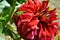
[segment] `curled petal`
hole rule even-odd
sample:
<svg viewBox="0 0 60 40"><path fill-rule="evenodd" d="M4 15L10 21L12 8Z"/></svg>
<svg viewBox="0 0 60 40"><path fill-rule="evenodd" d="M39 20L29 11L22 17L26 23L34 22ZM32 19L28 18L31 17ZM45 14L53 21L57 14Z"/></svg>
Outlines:
<svg viewBox="0 0 60 40"><path fill-rule="evenodd" d="M40 21L35 18L33 18L27 25L29 26L33 26L38 24L38 22Z"/></svg>
<svg viewBox="0 0 60 40"><path fill-rule="evenodd" d="M28 5L34 5L34 2L32 0L28 0Z"/></svg>
<svg viewBox="0 0 60 40"><path fill-rule="evenodd" d="M20 14L20 18L21 22L29 22L32 18L34 14L32 13L25 13L21 15Z"/></svg>
<svg viewBox="0 0 60 40"><path fill-rule="evenodd" d="M31 5L25 4L18 9L26 12L35 12L37 7L35 5Z"/></svg>
<svg viewBox="0 0 60 40"><path fill-rule="evenodd" d="M40 30L39 37L43 36L42 35L43 29L42 28L42 24L40 24Z"/></svg>
<svg viewBox="0 0 60 40"><path fill-rule="evenodd" d="M50 37L50 35L49 31L45 28L45 32L47 37Z"/></svg>
<svg viewBox="0 0 60 40"><path fill-rule="evenodd" d="M56 13L56 8L50 11L50 18L49 19L53 21L58 19Z"/></svg>
<svg viewBox="0 0 60 40"><path fill-rule="evenodd" d="M34 39L34 32L32 31L31 33L27 35L27 38L30 39Z"/></svg>
<svg viewBox="0 0 60 40"><path fill-rule="evenodd" d="M45 10L46 9L48 5L48 1L44 1L41 3L41 7L40 10Z"/></svg>

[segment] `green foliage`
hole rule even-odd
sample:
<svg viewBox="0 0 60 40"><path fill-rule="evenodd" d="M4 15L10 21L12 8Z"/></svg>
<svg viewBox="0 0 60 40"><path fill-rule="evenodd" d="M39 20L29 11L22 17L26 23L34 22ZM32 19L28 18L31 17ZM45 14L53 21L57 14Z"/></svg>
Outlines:
<svg viewBox="0 0 60 40"><path fill-rule="evenodd" d="M11 6L6 6L1 4L0 6L0 10L1 8L2 12L0 12L0 35L1 37L4 33L6 36L10 36L10 37L14 39L12 40L19 40L20 38L20 37L17 32L16 34L14 31L14 28L10 25L14 23L13 22L12 18L11 18L14 12L16 4L17 1L15 0L6 0L10 5ZM2 4L2 1L1 2ZM1 39L1 38L0 37L0 39ZM3 40L3 39L2 38L2 40Z"/></svg>
<svg viewBox="0 0 60 40"><path fill-rule="evenodd" d="M14 1L15 0L5 0L12 6L14 2Z"/></svg>
<svg viewBox="0 0 60 40"><path fill-rule="evenodd" d="M16 0L11 1L13 0L8 1L10 0L5 0L9 3L10 3L11 6L9 7L4 6L6 7L4 7L2 12L0 14L0 31L1 35L3 33L6 35L12 36L10 37L14 39L13 35L17 35L13 32L14 31L10 29L12 29L11 26L7 25L7 24L11 18L13 14L15 8L16 2ZM1 6L1 8L2 8L2 7Z"/></svg>
<svg viewBox="0 0 60 40"><path fill-rule="evenodd" d="M3 0L0 0L1 3Z"/></svg>
<svg viewBox="0 0 60 40"><path fill-rule="evenodd" d="M17 14L15 15L19 16L21 13L22 15L24 11L19 11L15 13Z"/></svg>
<svg viewBox="0 0 60 40"><path fill-rule="evenodd" d="M25 0L17 0L17 2L19 2L21 4L27 1Z"/></svg>
<svg viewBox="0 0 60 40"><path fill-rule="evenodd" d="M8 21L12 24L13 24L13 22L12 18Z"/></svg>
<svg viewBox="0 0 60 40"><path fill-rule="evenodd" d="M14 0L13 3L13 5L3 13L3 15L6 11L6 15L3 17L6 18L5 24L3 25L7 24L7 23L10 19L14 11L16 3L16 0Z"/></svg>
<svg viewBox="0 0 60 40"><path fill-rule="evenodd" d="M6 27L4 27L3 32L5 35L8 35L12 37L13 39L13 35L11 31L11 30Z"/></svg>
<svg viewBox="0 0 60 40"><path fill-rule="evenodd" d="M3 29L2 24L0 21L0 34L1 34Z"/></svg>

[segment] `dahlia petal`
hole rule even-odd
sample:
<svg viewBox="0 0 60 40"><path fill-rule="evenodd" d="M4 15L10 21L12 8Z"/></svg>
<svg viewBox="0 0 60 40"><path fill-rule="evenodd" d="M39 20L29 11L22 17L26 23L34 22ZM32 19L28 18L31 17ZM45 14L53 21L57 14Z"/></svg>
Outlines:
<svg viewBox="0 0 60 40"><path fill-rule="evenodd" d="M34 33L32 32L29 34L28 34L27 38L30 39L34 39Z"/></svg>
<svg viewBox="0 0 60 40"><path fill-rule="evenodd" d="M50 10L50 14L55 15L56 15L56 8L52 9L54 10Z"/></svg>
<svg viewBox="0 0 60 40"><path fill-rule="evenodd" d="M38 11L41 6L41 3L37 0L33 0L36 6L37 6L37 9Z"/></svg>
<svg viewBox="0 0 60 40"><path fill-rule="evenodd" d="M18 27L18 29L21 23L20 19L17 24Z"/></svg>
<svg viewBox="0 0 60 40"><path fill-rule="evenodd" d="M25 10L28 5L26 4L22 5L20 8L19 6L19 10Z"/></svg>
<svg viewBox="0 0 60 40"><path fill-rule="evenodd" d="M12 17L17 27L17 23L19 20L18 16L14 15L12 16L14 17Z"/></svg>
<svg viewBox="0 0 60 40"><path fill-rule="evenodd" d="M57 20L57 17L52 15L49 19L52 21Z"/></svg>
<svg viewBox="0 0 60 40"><path fill-rule="evenodd" d="M26 12L28 11L28 12L32 12L32 10L29 9L28 7L30 6L28 4L25 4L18 9L22 11L26 11ZM29 9L29 10L28 9ZM30 10L30 11L29 10Z"/></svg>
<svg viewBox="0 0 60 40"><path fill-rule="evenodd" d="M29 12L33 12L33 14L36 10L38 8L34 5L29 5L27 8L28 13ZM25 8L25 10L26 10L26 9Z"/></svg>
<svg viewBox="0 0 60 40"><path fill-rule="evenodd" d="M37 32L37 30L34 30L34 35L38 35Z"/></svg>
<svg viewBox="0 0 60 40"><path fill-rule="evenodd" d="M45 9L47 7L48 3L48 1L43 1L43 6L44 4L43 8Z"/></svg>
<svg viewBox="0 0 60 40"><path fill-rule="evenodd" d="M54 40L52 37L51 40Z"/></svg>
<svg viewBox="0 0 60 40"><path fill-rule="evenodd" d="M32 0L28 0L28 4L30 5L34 5L34 2Z"/></svg>
<svg viewBox="0 0 60 40"><path fill-rule="evenodd" d="M43 36L42 35L43 29L42 28L42 24L40 24L40 30L39 37Z"/></svg>
<svg viewBox="0 0 60 40"><path fill-rule="evenodd" d="M50 34L46 28L45 27L46 36L50 37Z"/></svg>
<svg viewBox="0 0 60 40"><path fill-rule="evenodd" d="M47 40L51 40L51 38L49 37L47 38L45 39Z"/></svg>
<svg viewBox="0 0 60 40"><path fill-rule="evenodd" d="M25 4L19 8L19 10L29 12L35 12L37 7L35 5L31 5Z"/></svg>
<svg viewBox="0 0 60 40"><path fill-rule="evenodd" d="M57 22L53 22L52 24L54 33L56 34L53 35L57 34L58 27L58 23Z"/></svg>
<svg viewBox="0 0 60 40"><path fill-rule="evenodd" d="M47 21L45 17L43 15L40 20L45 23L47 23Z"/></svg>
<svg viewBox="0 0 60 40"><path fill-rule="evenodd" d="M54 28L58 28L55 24L54 27Z"/></svg>
<svg viewBox="0 0 60 40"><path fill-rule="evenodd" d="M40 15L40 13L38 11L35 16L39 17Z"/></svg>
<svg viewBox="0 0 60 40"><path fill-rule="evenodd" d="M48 1L43 1L41 4L41 10L45 10L46 9L48 5Z"/></svg>
<svg viewBox="0 0 60 40"><path fill-rule="evenodd" d="M52 28L49 28L51 36L53 37L55 34Z"/></svg>
<svg viewBox="0 0 60 40"><path fill-rule="evenodd" d="M52 24L53 28L59 29L58 28L58 23L57 22L53 22Z"/></svg>
<svg viewBox="0 0 60 40"><path fill-rule="evenodd" d="M34 1L36 4L40 2L38 0L34 0Z"/></svg>
<svg viewBox="0 0 60 40"><path fill-rule="evenodd" d="M46 40L46 37L42 37L41 40Z"/></svg>
<svg viewBox="0 0 60 40"><path fill-rule="evenodd" d="M27 25L26 27L27 22L25 25L23 24L22 28L21 28L24 34L29 33L27 32L31 30Z"/></svg>
<svg viewBox="0 0 60 40"><path fill-rule="evenodd" d="M55 21L53 20L57 20L56 9L56 8L50 11L50 20Z"/></svg>
<svg viewBox="0 0 60 40"><path fill-rule="evenodd" d="M33 26L38 24L38 22L40 21L35 18L33 18L27 25L29 26Z"/></svg>
<svg viewBox="0 0 60 40"><path fill-rule="evenodd" d="M21 22L30 22L30 21L32 18L34 14L32 13L25 13L21 15L20 14L20 18Z"/></svg>
<svg viewBox="0 0 60 40"><path fill-rule="evenodd" d="M38 25L35 25L31 27L32 30L39 29L37 26Z"/></svg>

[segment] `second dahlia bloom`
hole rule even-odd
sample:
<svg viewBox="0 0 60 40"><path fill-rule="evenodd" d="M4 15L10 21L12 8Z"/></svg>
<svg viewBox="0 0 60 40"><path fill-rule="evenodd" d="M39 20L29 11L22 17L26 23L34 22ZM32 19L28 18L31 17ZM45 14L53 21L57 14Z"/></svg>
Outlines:
<svg viewBox="0 0 60 40"><path fill-rule="evenodd" d="M48 5L48 1L44 1L40 2L37 0L26 0L29 2L24 4L20 7L19 8L16 12L23 11L23 14L20 14L18 17L15 13L13 16L13 19L17 27L17 30L21 37L25 40L54 40L54 38L57 33L58 27L58 23L54 21L57 20L56 9L50 10L49 9Z"/></svg>

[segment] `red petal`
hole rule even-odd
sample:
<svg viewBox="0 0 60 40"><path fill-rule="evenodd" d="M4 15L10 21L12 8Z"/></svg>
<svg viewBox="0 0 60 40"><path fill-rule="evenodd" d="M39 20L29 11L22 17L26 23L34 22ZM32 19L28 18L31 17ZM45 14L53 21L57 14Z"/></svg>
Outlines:
<svg viewBox="0 0 60 40"><path fill-rule="evenodd" d="M20 14L20 18L22 22L29 22L32 18L34 14L32 13L25 13L21 15Z"/></svg>
<svg viewBox="0 0 60 40"><path fill-rule="evenodd" d="M32 0L28 0L28 5L34 5L34 2Z"/></svg>
<svg viewBox="0 0 60 40"><path fill-rule="evenodd" d="M34 15L38 17L40 16L40 13L38 12Z"/></svg>
<svg viewBox="0 0 60 40"><path fill-rule="evenodd" d="M39 2L38 0L34 0L34 1L37 5Z"/></svg>
<svg viewBox="0 0 60 40"><path fill-rule="evenodd" d="M20 19L17 24L17 28L19 28L21 23Z"/></svg>
<svg viewBox="0 0 60 40"><path fill-rule="evenodd" d="M13 15L12 19L13 19L16 25L17 25L17 23L19 20L18 16L14 15Z"/></svg>
<svg viewBox="0 0 60 40"><path fill-rule="evenodd" d="M42 25L43 24L40 24L40 28L39 37L43 36L42 35L43 30Z"/></svg>
<svg viewBox="0 0 60 40"><path fill-rule="evenodd" d="M28 12L35 12L37 7L35 5L31 5L25 4L19 8L20 10Z"/></svg>
<svg viewBox="0 0 60 40"><path fill-rule="evenodd" d="M28 34L27 38L30 39L34 39L34 32L30 32L32 33Z"/></svg>
<svg viewBox="0 0 60 40"><path fill-rule="evenodd" d="M38 24L39 21L35 18L33 18L28 24L29 26L33 26Z"/></svg>
<svg viewBox="0 0 60 40"><path fill-rule="evenodd" d="M48 5L48 1L44 1L41 3L41 7L40 10L45 10L46 9Z"/></svg>
<svg viewBox="0 0 60 40"><path fill-rule="evenodd" d="M50 34L46 28L45 27L46 36L50 37Z"/></svg>

